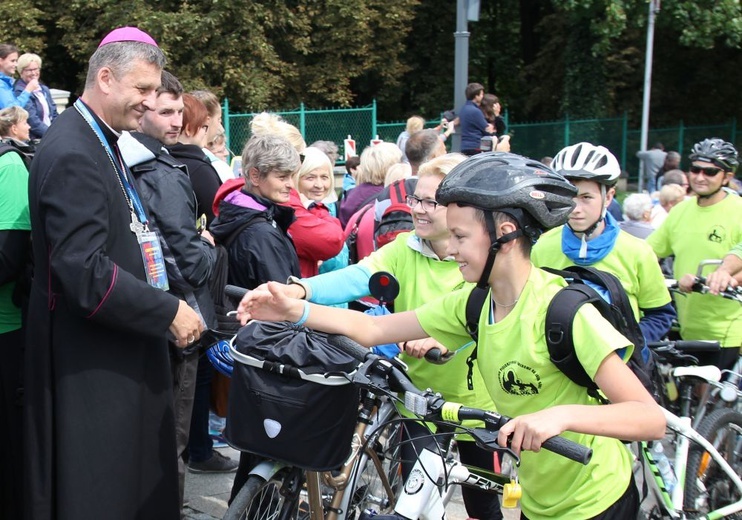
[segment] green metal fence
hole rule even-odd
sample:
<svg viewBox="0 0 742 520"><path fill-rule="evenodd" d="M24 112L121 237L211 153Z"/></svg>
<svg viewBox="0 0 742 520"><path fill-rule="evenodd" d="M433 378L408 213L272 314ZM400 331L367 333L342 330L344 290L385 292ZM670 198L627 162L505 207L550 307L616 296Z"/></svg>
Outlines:
<svg viewBox="0 0 742 520"><path fill-rule="evenodd" d="M640 147L640 129L629 128L627 114L614 118L573 120L567 117L561 120L517 123L510 121L506 112L505 117L511 139L512 150L523 155L539 159L545 156L552 156L564 146L582 141L586 141L605 146L615 154L624 170L628 171L630 182L638 178L639 162L635 155ZM349 134L354 138L358 154L377 136L386 142L396 142L397 137L405 129L406 121L378 122L376 118L376 101L365 107L342 109L306 109L303 104L296 110L274 112L300 129L308 145L317 140L331 140L339 146L340 159L339 164L343 163L343 141ZM688 168L687 155L693 144L707 137L719 137L734 143L738 150L742 150L742 133L738 132L735 118L727 122L700 126L685 126L681 120L677 126L662 128L650 128L648 136L648 146L661 141L667 150L677 150L683 158L682 167ZM257 113L231 114L226 98L223 104L224 124L230 148L238 156L250 135L250 122ZM439 120L426 121L427 128L437 126Z"/></svg>

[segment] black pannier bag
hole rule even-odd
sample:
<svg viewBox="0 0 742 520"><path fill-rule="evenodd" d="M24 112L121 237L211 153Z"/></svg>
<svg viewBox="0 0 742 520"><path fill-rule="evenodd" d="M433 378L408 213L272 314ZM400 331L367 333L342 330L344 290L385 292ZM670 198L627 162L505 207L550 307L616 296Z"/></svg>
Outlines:
<svg viewBox="0 0 742 520"><path fill-rule="evenodd" d="M232 353L235 360L230 389L225 437L231 447L313 471L326 471L340 467L350 453L351 440L356 422L360 393L344 374L351 374L358 365L358 361L328 343L326 334L285 322L267 322L253 321L240 329L232 344Z"/></svg>

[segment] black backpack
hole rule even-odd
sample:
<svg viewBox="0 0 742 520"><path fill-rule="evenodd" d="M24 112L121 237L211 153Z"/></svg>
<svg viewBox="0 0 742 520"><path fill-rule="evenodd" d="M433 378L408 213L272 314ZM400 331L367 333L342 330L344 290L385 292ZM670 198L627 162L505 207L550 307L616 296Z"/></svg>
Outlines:
<svg viewBox="0 0 742 520"><path fill-rule="evenodd" d="M34 154L33 150L29 145L24 148L17 146L15 140L5 139L0 139L0 157L10 152L15 152L20 156L24 163L26 169L30 171L31 162Z"/></svg>
<svg viewBox="0 0 742 520"><path fill-rule="evenodd" d="M255 217L237 227L226 239L215 242L216 261L208 282L215 309L217 320L217 328L219 332L235 334L241 325L235 316L229 316L228 313L236 310L239 302L236 302L226 294L225 287L229 282L229 262L228 249L240 233L262 217Z"/></svg>
<svg viewBox="0 0 742 520"><path fill-rule="evenodd" d="M646 364L641 354L645 344L643 335L633 313L628 296L618 278L611 274L591 267L571 266L561 270L541 268L546 271L563 277L569 284L558 292L551 301L547 310L545 325L545 336L551 360L564 374L577 384L587 388L588 394L605 403L606 399L598 392L598 387L585 371L576 355L572 334L572 325L574 317L581 306L588 303L593 305L608 322L634 345L633 353L627 364L651 395L657 397L652 378L653 360ZM478 320L487 295L487 289L475 287L468 298L466 309L467 330L476 343L478 336ZM476 355L476 345L467 361L469 368L468 380L470 391L472 388L471 372ZM609 295L610 303L594 288L586 282L601 288Z"/></svg>

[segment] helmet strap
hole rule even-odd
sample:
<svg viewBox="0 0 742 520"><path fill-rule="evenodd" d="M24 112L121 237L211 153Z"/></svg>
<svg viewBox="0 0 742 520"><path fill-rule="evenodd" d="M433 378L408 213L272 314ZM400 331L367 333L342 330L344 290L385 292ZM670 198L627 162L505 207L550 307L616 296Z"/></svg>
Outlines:
<svg viewBox="0 0 742 520"><path fill-rule="evenodd" d="M489 280L496 256L502 245L508 242L516 239L524 235L523 230L519 228L514 231L497 238L493 213L490 211L484 211L485 217L485 222L490 236L491 244L483 271L477 286L481 288L486 289L489 284Z"/></svg>

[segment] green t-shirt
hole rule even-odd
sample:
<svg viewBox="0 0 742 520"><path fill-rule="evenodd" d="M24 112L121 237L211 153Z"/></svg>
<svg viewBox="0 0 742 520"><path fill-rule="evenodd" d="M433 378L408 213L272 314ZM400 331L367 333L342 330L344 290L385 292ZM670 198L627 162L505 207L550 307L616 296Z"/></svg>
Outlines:
<svg viewBox="0 0 742 520"><path fill-rule="evenodd" d="M0 230L23 230L27 231L31 230L28 200L28 172L21 157L17 153L9 152L0 157ZM0 286L0 334L19 329L21 325L21 310L12 303L12 298L15 282L11 282Z"/></svg>
<svg viewBox="0 0 742 520"><path fill-rule="evenodd" d="M732 249L729 253L730 254L734 255L742 259L742 243L740 243L735 246Z"/></svg>
<svg viewBox="0 0 742 520"><path fill-rule="evenodd" d="M699 206L694 197L673 207L664 223L648 237L647 241L660 258L674 254L674 278L679 279L686 274L695 274L699 264L702 260L723 258L733 248L742 241L742 198L728 194L722 201L706 208ZM695 293L675 298L682 337L689 340L719 340L724 347L738 347L742 345L742 307L739 303L712 295Z"/></svg>
<svg viewBox="0 0 742 520"><path fill-rule="evenodd" d="M502 321L492 324L490 306L485 306L480 317L478 363L491 397L503 415L516 416L531 413L557 405L570 404L600 405L586 393L586 389L573 383L551 362L544 336L546 310L555 293L567 283L563 279L532 267L529 278L516 306ZM522 511L532 520L547 518L591 518L608 508L626 491L631 475L632 458L625 446L618 439L566 432L563 436L593 449L593 459L585 466L545 450L538 452L523 451L519 477L523 486ZM629 341L612 328L592 306L582 306L575 316L573 333L576 353L587 373L593 378L604 358L614 351L626 348L624 357L629 358L632 348ZM459 343L467 339L465 309L468 291L458 291L417 309L416 314L423 329L441 343Z"/></svg>
<svg viewBox="0 0 742 520"><path fill-rule="evenodd" d="M662 272L652 249L645 241L635 237L624 231L619 231L613 248L607 256L590 266L615 275L620 281L627 293L636 319L641 319L640 309L651 309L665 306L672 301L666 286ZM561 251L563 226L552 230L541 236L532 251L531 260L538 267L548 267L559 269L576 264Z"/></svg>
<svg viewBox="0 0 742 520"><path fill-rule="evenodd" d="M412 233L404 233L397 236L395 240L360 261L358 264L368 269L372 274L379 271L387 271L394 275L398 280L402 289L394 303L396 313L415 309L446 294L465 288L462 292L468 294L473 286L464 282L457 263L451 260L440 260L430 251L423 249L423 242ZM474 370L473 391L469 391L466 378L468 370L466 359L471 351L472 346L463 349L448 362L442 365L438 365L403 354L399 355L409 368L408 373L415 384L419 387L429 387L440 393L445 399L462 403L468 406L491 410L495 409L478 371ZM451 343L442 342L448 349L455 350L473 341L468 335L459 342Z"/></svg>

